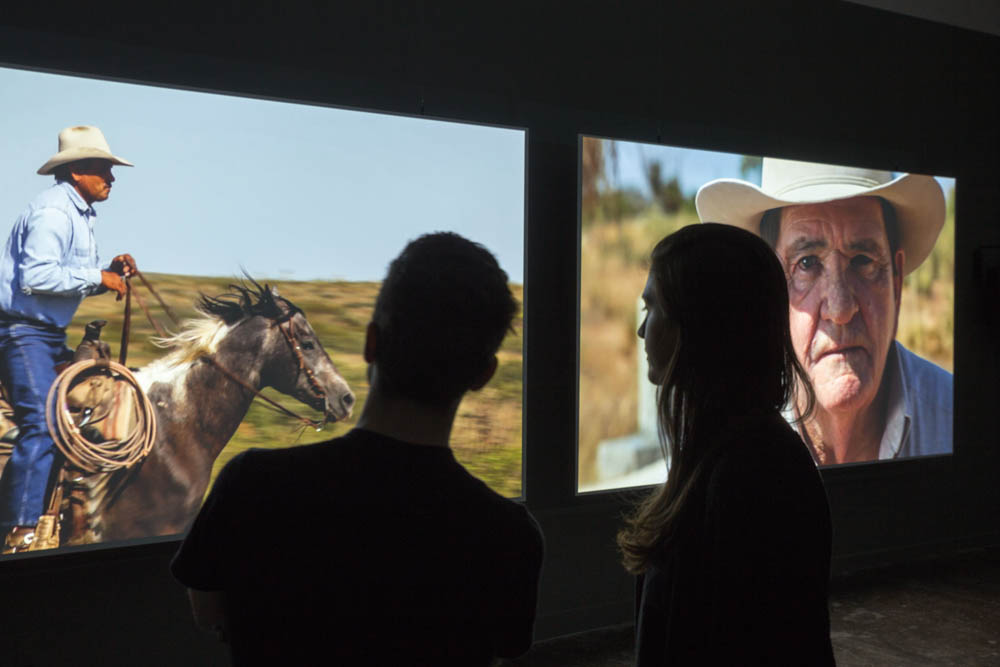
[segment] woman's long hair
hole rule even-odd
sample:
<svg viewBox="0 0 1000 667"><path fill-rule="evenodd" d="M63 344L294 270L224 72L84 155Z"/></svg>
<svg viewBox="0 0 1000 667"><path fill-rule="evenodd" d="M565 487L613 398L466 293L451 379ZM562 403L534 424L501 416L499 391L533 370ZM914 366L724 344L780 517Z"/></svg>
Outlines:
<svg viewBox="0 0 1000 667"><path fill-rule="evenodd" d="M714 223L687 226L661 240L653 250L650 274L654 287L656 303L675 332L674 347L658 390L658 413L661 439L671 465L666 482L636 508L617 537L626 569L634 573L644 572L680 533L687 502L720 448L739 445L739 439L721 437L727 425L740 418L777 414L792 401L799 399L803 417L811 412L815 399L808 377L796 358L789 330L789 304L785 274L772 250L758 236L736 227Z"/></svg>

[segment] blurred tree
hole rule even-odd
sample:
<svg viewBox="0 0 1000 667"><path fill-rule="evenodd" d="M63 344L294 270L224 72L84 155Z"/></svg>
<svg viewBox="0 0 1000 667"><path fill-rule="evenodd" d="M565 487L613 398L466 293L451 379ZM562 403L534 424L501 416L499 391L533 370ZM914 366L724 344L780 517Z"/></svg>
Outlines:
<svg viewBox="0 0 1000 667"><path fill-rule="evenodd" d="M600 207L603 219L612 220L617 224L621 224L622 220L634 217L643 212L648 207L648 201L638 189L631 188L609 190L600 197Z"/></svg>
<svg viewBox="0 0 1000 667"><path fill-rule="evenodd" d="M582 224L586 225L594 221L599 209L601 194L607 187L607 180L605 170L603 140L585 137L582 141L581 174L581 214Z"/></svg>
<svg viewBox="0 0 1000 667"><path fill-rule="evenodd" d="M761 181L762 163L762 158L755 156L742 156L740 166L741 178L759 185Z"/></svg>
<svg viewBox="0 0 1000 667"><path fill-rule="evenodd" d="M671 177L669 181L664 182L662 165L659 161L653 160L644 164L647 182L654 199L667 214L674 214L678 212L684 203L684 197L676 176Z"/></svg>
<svg viewBox="0 0 1000 667"><path fill-rule="evenodd" d="M622 201L620 186L619 163L618 146L616 141L608 140L608 154L612 176L609 195L613 195L610 210L610 217L617 225L621 225L622 219L624 212L622 209Z"/></svg>

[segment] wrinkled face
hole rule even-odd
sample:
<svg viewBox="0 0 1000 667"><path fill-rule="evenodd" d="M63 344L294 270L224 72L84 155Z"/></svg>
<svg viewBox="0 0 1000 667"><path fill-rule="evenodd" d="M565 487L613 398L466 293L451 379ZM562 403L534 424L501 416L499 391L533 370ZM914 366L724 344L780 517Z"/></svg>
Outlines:
<svg viewBox="0 0 1000 667"><path fill-rule="evenodd" d="M659 385L663 383L678 342L678 333L675 325L671 322L661 306L656 294L656 287L652 273L650 273L641 296L644 306L645 316L636 333L643 341L648 364L648 378L651 383Z"/></svg>
<svg viewBox="0 0 1000 667"><path fill-rule="evenodd" d="M899 250L891 257L880 204L874 197L858 197L829 203L791 206L782 209L776 252L786 273L790 303L790 332L797 356L812 380L820 408L832 412L860 410L871 404L878 391L888 353L896 332L902 282L903 251Z"/></svg>
<svg viewBox="0 0 1000 667"><path fill-rule="evenodd" d="M76 188L87 203L91 204L96 201L105 201L109 196L112 185L115 179L112 173L112 164L109 160L95 159L80 160L73 164L70 170Z"/></svg>
<svg viewBox="0 0 1000 667"><path fill-rule="evenodd" d="M354 394L329 357L303 313L298 312L285 323L273 325L269 345L273 350L274 363L268 365L274 370L270 372L270 386L297 399L324 414L326 421L334 422L350 416L355 400Z"/></svg>

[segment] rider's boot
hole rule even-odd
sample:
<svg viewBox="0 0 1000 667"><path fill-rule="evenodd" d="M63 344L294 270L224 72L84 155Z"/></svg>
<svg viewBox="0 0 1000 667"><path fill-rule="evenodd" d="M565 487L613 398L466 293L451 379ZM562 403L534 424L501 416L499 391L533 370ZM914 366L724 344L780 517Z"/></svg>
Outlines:
<svg viewBox="0 0 1000 667"><path fill-rule="evenodd" d="M3 547L2 554L4 555L25 552L33 550L36 540L36 526L15 526L6 536Z"/></svg>
<svg viewBox="0 0 1000 667"><path fill-rule="evenodd" d="M3 555L55 548L59 546L58 526L56 522L56 516L52 514L43 514L36 526L16 526L6 535L2 551Z"/></svg>

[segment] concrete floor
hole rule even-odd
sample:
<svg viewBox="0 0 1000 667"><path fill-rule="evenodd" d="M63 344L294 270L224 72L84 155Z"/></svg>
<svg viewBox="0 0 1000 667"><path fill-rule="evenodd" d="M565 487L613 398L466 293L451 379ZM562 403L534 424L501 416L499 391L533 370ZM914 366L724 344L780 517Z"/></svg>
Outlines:
<svg viewBox="0 0 1000 667"><path fill-rule="evenodd" d="M839 577L834 580L831 597L831 635L838 664L842 666L1000 665L1000 547L970 551L945 558L893 566ZM539 642L523 658L499 664L523 667L627 667L633 663L633 627L619 626Z"/></svg>

